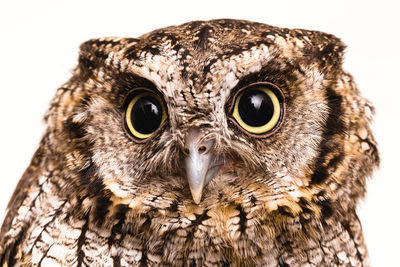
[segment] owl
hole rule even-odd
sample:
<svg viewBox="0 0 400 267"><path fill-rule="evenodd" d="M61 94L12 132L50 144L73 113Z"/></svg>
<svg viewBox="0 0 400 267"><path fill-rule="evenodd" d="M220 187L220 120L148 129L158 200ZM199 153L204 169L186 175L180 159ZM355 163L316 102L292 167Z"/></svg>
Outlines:
<svg viewBox="0 0 400 267"><path fill-rule="evenodd" d="M368 258L360 222L356 213L357 204L366 193L366 181L380 161L377 146L370 128L373 112L371 104L361 96L352 78L342 67L345 46L337 37L323 32L282 28L241 20L222 19L209 21L195 21L154 31L137 38L106 38L90 40L81 45L78 65L69 81L59 88L45 116L46 130L39 147L17 186L8 206L0 235L0 262L2 266L297 266L368 266Z"/></svg>

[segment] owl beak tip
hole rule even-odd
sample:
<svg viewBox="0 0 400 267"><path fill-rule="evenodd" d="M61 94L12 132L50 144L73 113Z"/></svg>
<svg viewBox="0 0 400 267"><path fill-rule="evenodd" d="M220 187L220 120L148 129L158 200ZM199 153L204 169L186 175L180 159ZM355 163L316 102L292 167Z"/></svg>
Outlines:
<svg viewBox="0 0 400 267"><path fill-rule="evenodd" d="M200 204L202 196L202 189L198 190L193 190L191 187L191 192L193 200L195 203L196 204Z"/></svg>
<svg viewBox="0 0 400 267"><path fill-rule="evenodd" d="M198 205L201 201L203 189L205 185L207 167L208 163L204 164L204 163L199 166L199 162L193 162L192 160L188 159L187 158L186 167L186 172L189 186L190 190L193 200Z"/></svg>
<svg viewBox="0 0 400 267"><path fill-rule="evenodd" d="M207 183L212 177L214 172L209 172L210 166L214 159L214 155L210 150L213 145L214 141L212 140L205 141L201 141L202 136L201 132L197 129L191 129L186 137L186 146L189 152L185 159L185 164L186 174L190 190L192 195L193 201L197 204L201 203L202 193L204 188Z"/></svg>

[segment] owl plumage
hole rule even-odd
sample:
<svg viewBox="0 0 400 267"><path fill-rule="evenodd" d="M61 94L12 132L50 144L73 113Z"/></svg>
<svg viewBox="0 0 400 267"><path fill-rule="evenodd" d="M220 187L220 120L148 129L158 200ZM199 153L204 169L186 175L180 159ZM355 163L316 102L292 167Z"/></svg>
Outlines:
<svg viewBox="0 0 400 267"><path fill-rule="evenodd" d="M213 20L192 22L153 31L138 38L107 38L91 40L81 45L78 65L71 79L58 90L45 117L47 128L39 147L10 200L0 235L0 263L4 266L309 266L368 266L368 257L355 207L365 194L366 179L379 163L376 143L369 127L373 112L371 104L361 96L350 75L342 69L344 45L338 38L322 32L281 28L241 20ZM273 111L274 124L269 128L246 127L241 119L247 102L240 98L257 93L269 101ZM162 114L156 122L149 120L135 121L136 103L141 99L153 101L151 107ZM141 123L147 125L144 134L134 130ZM199 166L205 170L200 174L196 173Z"/></svg>

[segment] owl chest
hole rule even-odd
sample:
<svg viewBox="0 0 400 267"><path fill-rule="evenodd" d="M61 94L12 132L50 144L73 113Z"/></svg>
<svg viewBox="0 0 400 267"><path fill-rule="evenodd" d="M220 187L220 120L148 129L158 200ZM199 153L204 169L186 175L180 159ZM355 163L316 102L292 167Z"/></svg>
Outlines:
<svg viewBox="0 0 400 267"><path fill-rule="evenodd" d="M303 231L304 225L298 224L292 229L276 229L274 221L246 220L236 213L230 220L226 220L212 212L185 217L182 213L169 216L163 215L158 212L139 215L129 209L124 216L104 217L101 224L96 222L92 213L83 213L82 217L74 214L74 204L67 198L54 193L57 189L54 182L44 179L36 189L32 189L31 194L19 208L7 237L8 241L17 240L10 248L20 266L103 266L253 266L305 266L309 264L317 266L358 266L366 259L366 252L361 233L361 227L355 218L349 218L351 224L340 222L319 230L318 238L312 238ZM297 236L293 231L303 232Z"/></svg>
<svg viewBox="0 0 400 267"><path fill-rule="evenodd" d="M29 262L35 266L209 266L359 266L363 260L360 254L361 247L353 240L348 228L331 229L331 233L321 236L321 240L301 240L281 234L272 238L259 233L252 233L250 228L245 233L231 232L231 236L222 237L215 228L203 225L185 228L171 226L164 230L161 224L157 224L157 219L141 221L143 228L137 228L130 222L112 222L107 226L100 227L90 221L89 217L78 219L67 216L70 206L61 202L59 212L51 212L34 217L34 222L26 233L25 239L21 244L21 262ZM258 225L262 228L268 226ZM285 263L291 265L281 265Z"/></svg>

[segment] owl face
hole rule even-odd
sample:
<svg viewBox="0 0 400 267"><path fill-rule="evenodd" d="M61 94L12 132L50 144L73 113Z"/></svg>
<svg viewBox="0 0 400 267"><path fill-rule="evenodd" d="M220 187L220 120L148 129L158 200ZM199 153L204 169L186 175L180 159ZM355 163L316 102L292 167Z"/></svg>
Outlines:
<svg viewBox="0 0 400 267"><path fill-rule="evenodd" d="M350 85L351 79L341 68L341 59L344 46L336 37L318 32L282 29L260 24L229 20L218 20L207 22L195 22L154 31L137 39L103 39L90 41L82 45L79 65L75 72L83 85L71 100L64 94L57 104L64 107L48 114L49 120L64 121L62 125L53 125L55 132L69 139L74 149L65 157L72 174L79 177L70 179L94 195L101 191L113 203L122 204L141 214L155 208L186 212L202 210L222 220L223 210L230 206L262 218L275 212L297 216L305 210L312 211L316 218L333 209L337 196L342 195L341 205L345 205L349 191L362 197L364 179L371 171L372 167L367 167L360 173L349 171L349 167L361 158L365 151L350 142L351 132L366 128L367 122L360 122L358 116L368 112L365 102ZM337 194L337 184L346 189L343 194Z"/></svg>

